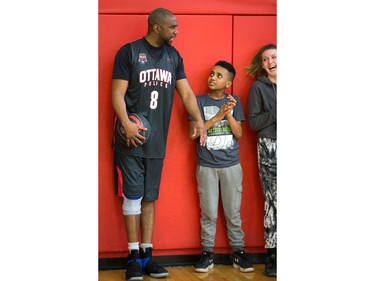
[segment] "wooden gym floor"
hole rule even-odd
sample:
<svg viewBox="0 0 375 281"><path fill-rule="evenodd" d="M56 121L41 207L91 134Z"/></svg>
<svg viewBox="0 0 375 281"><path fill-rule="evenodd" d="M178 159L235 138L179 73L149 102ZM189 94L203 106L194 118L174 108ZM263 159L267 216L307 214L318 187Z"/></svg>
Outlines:
<svg viewBox="0 0 375 281"><path fill-rule="evenodd" d="M218 264L212 269L207 273L198 273L194 271L194 267L190 266L164 267L169 271L169 276L166 278L155 279L145 275L143 281L154 281L158 280L163 281L163 280L168 281L243 281L247 280L258 281L275 281L277 277L267 277L263 275L264 264L253 264L255 272L243 273L236 269L231 265L226 265ZM98 275L99 277L99 281L125 281L125 272L124 268L119 270L100 270Z"/></svg>

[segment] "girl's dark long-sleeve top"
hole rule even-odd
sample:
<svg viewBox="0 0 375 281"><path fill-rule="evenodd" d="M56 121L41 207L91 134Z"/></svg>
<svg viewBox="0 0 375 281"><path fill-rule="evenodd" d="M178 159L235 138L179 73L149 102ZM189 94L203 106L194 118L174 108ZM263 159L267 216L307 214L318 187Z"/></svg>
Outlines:
<svg viewBox="0 0 375 281"><path fill-rule="evenodd" d="M264 137L274 139L276 140L277 114L276 105L277 105L276 101L277 85L269 80L266 76L260 76L253 84L250 90L248 101L248 112L249 124L251 129L258 132L258 137Z"/></svg>

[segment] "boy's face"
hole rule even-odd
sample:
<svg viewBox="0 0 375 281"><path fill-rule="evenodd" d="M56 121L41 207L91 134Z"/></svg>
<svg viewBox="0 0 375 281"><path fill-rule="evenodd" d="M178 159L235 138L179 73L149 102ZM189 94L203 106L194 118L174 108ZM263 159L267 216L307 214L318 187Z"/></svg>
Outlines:
<svg viewBox="0 0 375 281"><path fill-rule="evenodd" d="M232 82L231 80L230 82L230 72L226 69L220 66L214 66L210 73L209 77L208 78L208 86L210 90L220 90L222 89L229 88Z"/></svg>
<svg viewBox="0 0 375 281"><path fill-rule="evenodd" d="M262 66L265 70L267 73L267 75L273 77L277 77L277 50L275 49L271 49L264 51L262 54Z"/></svg>

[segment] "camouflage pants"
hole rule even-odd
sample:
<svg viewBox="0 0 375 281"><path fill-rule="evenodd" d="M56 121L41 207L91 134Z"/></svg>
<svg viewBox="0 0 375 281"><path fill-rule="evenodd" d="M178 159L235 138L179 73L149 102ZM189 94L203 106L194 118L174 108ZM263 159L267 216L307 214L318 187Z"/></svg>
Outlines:
<svg viewBox="0 0 375 281"><path fill-rule="evenodd" d="M265 201L264 208L264 228L265 248L277 248L277 156L276 152L277 148L277 141L267 138L258 138L258 161L259 173Z"/></svg>

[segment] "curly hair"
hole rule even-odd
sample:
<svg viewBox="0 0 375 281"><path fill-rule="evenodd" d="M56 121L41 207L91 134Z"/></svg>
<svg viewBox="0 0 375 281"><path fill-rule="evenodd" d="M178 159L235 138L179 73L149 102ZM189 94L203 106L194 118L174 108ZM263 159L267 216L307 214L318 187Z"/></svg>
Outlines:
<svg viewBox="0 0 375 281"><path fill-rule="evenodd" d="M266 74L266 72L262 67L262 55L264 51L271 49L277 49L276 45L271 43L268 44L260 48L259 50L253 58L250 64L250 65L245 68L246 72L246 74L255 78Z"/></svg>

